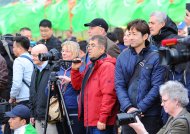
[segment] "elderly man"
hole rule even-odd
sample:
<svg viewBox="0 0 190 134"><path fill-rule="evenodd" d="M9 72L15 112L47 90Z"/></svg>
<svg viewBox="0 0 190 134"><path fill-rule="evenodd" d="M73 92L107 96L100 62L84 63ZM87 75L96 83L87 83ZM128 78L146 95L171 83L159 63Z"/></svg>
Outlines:
<svg viewBox="0 0 190 134"><path fill-rule="evenodd" d="M38 133L38 134L42 134L43 132L43 126L45 118L46 107L47 101L47 96L45 93L48 83L50 72L51 74L50 68L50 64L49 66L48 61L40 61L38 57L39 54L42 53L47 53L48 51L47 47L46 46L42 44L37 44L39 45L34 46L31 51L32 59L35 65L35 68L32 75L32 80L30 90L30 107L32 112L32 116L31 120L34 124L35 121L35 126ZM55 124L48 124L47 129L47 134L57 134L57 129Z"/></svg>
<svg viewBox="0 0 190 134"><path fill-rule="evenodd" d="M161 45L161 42L163 39L176 38L178 33L178 30L176 24L163 12L156 11L158 12L153 12L150 16L149 23L150 33L151 35L150 42L153 46L154 44L158 49Z"/></svg>
<svg viewBox="0 0 190 134"><path fill-rule="evenodd" d="M113 57L118 58L116 57L120 54L120 50L118 46L106 36L108 29L109 28L107 23L104 19L100 18L97 18L93 20L89 23L84 24L85 27L89 27L88 34L90 38L95 35L98 35L105 36L107 40L107 48L106 50L109 55Z"/></svg>
<svg viewBox="0 0 190 134"><path fill-rule="evenodd" d="M116 60L108 55L106 53L107 41L106 37L100 35L96 35L91 38L87 47L89 55L91 62L86 68L85 73L80 73L79 69L82 63L73 63L71 73L71 80L73 87L77 90L81 90L79 101L79 119L84 121L84 125L88 134L114 134L114 126L116 118L117 108L117 99L114 86L114 76L115 64Z"/></svg>

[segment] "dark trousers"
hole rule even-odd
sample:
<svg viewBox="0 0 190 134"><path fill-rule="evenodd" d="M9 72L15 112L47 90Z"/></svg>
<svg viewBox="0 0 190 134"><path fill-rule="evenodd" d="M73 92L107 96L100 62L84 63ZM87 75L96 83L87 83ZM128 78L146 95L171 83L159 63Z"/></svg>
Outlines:
<svg viewBox="0 0 190 134"><path fill-rule="evenodd" d="M67 109L67 111L69 115L69 119L71 124L71 129L72 127L73 134L85 134L86 132L85 133L85 128L83 122L78 120L77 109ZM57 125L56 123L59 134L64 134L64 132L59 131L62 129L63 129L61 125L61 123L57 123ZM66 125L66 134L70 134L70 128L68 124L68 122ZM66 119L65 118L65 122L67 122Z"/></svg>
<svg viewBox="0 0 190 134"><path fill-rule="evenodd" d="M149 134L155 134L159 131L162 126L162 122L160 117L159 116L157 117L143 117L142 116L141 121L145 127L145 128ZM134 130L130 127L127 125L123 126L122 127L122 134L136 134Z"/></svg>
<svg viewBox="0 0 190 134"><path fill-rule="evenodd" d="M27 101L21 101L17 103L17 105L22 104L28 107L29 107L29 100L25 100Z"/></svg>
<svg viewBox="0 0 190 134"><path fill-rule="evenodd" d="M86 128L86 134L115 134L115 127L113 126L106 126L106 130L100 130L96 128L98 127L90 127Z"/></svg>

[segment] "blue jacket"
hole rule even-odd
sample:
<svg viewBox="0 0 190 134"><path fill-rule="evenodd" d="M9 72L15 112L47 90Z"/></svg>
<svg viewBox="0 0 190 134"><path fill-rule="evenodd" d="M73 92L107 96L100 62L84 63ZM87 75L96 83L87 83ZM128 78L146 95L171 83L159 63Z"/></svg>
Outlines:
<svg viewBox="0 0 190 134"><path fill-rule="evenodd" d="M62 92L64 92L64 93L63 95L67 110L68 109L76 109L78 108L78 104L77 99L79 97L77 97L79 93L79 91L76 91L71 84L70 82L66 87L66 89L62 88ZM69 77L70 77L70 75L71 67L67 69L66 69L62 67L61 66L59 73L58 71L58 75L63 76L64 74Z"/></svg>
<svg viewBox="0 0 190 134"><path fill-rule="evenodd" d="M152 116L161 114L160 113L161 106L160 104L159 87L164 81L164 73L165 69L159 65L159 56L156 52L152 57L148 59L144 66L141 70L139 78L139 82L137 88L137 97L136 95L137 108L142 111L144 115L148 115ZM136 63L138 56L140 56L144 57L152 51L152 47L148 46L145 48L138 54L136 52L133 48L128 48L130 49L125 50L118 56L116 64L115 78L115 82L116 92L121 106L121 110L124 112L133 106L129 98L132 94L128 94L127 90L128 84L133 73L135 68Z"/></svg>

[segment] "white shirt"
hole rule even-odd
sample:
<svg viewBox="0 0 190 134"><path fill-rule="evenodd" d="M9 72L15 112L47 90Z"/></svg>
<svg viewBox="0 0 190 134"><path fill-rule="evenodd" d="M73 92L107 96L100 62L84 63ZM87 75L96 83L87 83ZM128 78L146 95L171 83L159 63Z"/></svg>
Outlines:
<svg viewBox="0 0 190 134"><path fill-rule="evenodd" d="M14 134L24 134L25 133L25 129L26 125L22 126L21 127L14 130Z"/></svg>

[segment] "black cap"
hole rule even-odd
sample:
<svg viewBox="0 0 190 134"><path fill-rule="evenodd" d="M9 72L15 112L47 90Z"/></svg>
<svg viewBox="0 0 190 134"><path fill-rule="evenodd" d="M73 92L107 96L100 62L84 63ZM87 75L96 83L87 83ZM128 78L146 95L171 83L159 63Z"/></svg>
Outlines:
<svg viewBox="0 0 190 134"><path fill-rule="evenodd" d="M93 20L89 23L84 24L85 27L89 27L87 26L93 27L98 26L104 28L107 33L108 29L108 25L106 21L103 19L101 18L97 18Z"/></svg>

